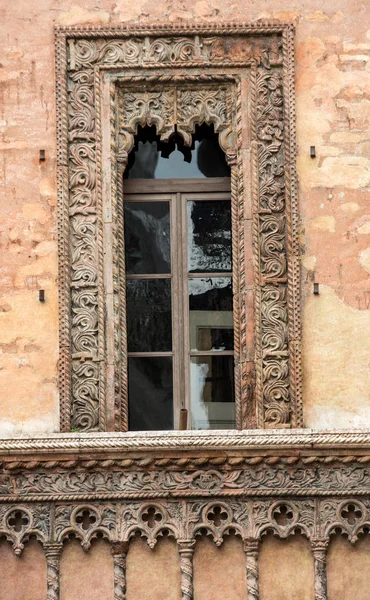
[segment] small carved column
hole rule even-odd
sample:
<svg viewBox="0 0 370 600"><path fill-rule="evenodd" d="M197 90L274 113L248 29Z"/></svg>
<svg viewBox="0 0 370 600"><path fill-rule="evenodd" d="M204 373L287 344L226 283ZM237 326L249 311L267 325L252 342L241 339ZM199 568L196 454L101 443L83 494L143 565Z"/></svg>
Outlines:
<svg viewBox="0 0 370 600"><path fill-rule="evenodd" d="M126 600L126 561L129 543L125 542L120 543L113 543L111 546L111 552L113 557L114 563L114 600Z"/></svg>
<svg viewBox="0 0 370 600"><path fill-rule="evenodd" d="M62 549L62 543L47 543L44 547L45 554L47 563L47 600L59 600L60 594L60 581L59 577L60 565L60 557Z"/></svg>
<svg viewBox="0 0 370 600"><path fill-rule="evenodd" d="M195 541L178 541L178 549L180 556L181 585L181 600L193 600L193 557L194 551Z"/></svg>
<svg viewBox="0 0 370 600"><path fill-rule="evenodd" d="M246 563L246 572L247 594L247 600L258 600L259 596L258 575L258 565L259 543L259 539L250 538L244 539L244 548Z"/></svg>
<svg viewBox="0 0 370 600"><path fill-rule="evenodd" d="M327 600L327 585L326 562L326 553L328 542L327 540L320 540L314 539L311 543L314 560L314 584L315 600Z"/></svg>

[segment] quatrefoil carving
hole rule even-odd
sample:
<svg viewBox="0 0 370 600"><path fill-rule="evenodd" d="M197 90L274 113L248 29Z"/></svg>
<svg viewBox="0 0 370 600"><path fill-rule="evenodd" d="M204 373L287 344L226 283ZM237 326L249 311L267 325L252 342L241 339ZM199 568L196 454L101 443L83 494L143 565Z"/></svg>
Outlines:
<svg viewBox="0 0 370 600"><path fill-rule="evenodd" d="M30 523L30 519L27 513L19 509L17 509L10 512L7 518L7 524L10 529L18 533L24 530L28 527Z"/></svg>
<svg viewBox="0 0 370 600"><path fill-rule="evenodd" d="M152 529L163 520L163 517L156 507L152 506L150 506L142 513L141 518L144 523L146 523L149 528Z"/></svg>
<svg viewBox="0 0 370 600"><path fill-rule="evenodd" d="M345 506L342 509L340 513L343 520L344 519L350 525L354 525L361 519L363 515L362 511L359 506L358 506L354 504L350 503Z"/></svg>
<svg viewBox="0 0 370 600"><path fill-rule="evenodd" d="M75 520L77 525L82 529L86 531L92 527L94 527L97 522L97 515L90 509L85 508L78 511L75 516Z"/></svg>
<svg viewBox="0 0 370 600"><path fill-rule="evenodd" d="M227 513L223 510L221 506L215 505L207 514L207 519L212 522L215 527L219 527L227 521L228 517Z"/></svg>
<svg viewBox="0 0 370 600"><path fill-rule="evenodd" d="M287 505L281 504L274 509L272 514L273 518L278 525L282 527L286 527L292 523L294 517L292 509Z"/></svg>

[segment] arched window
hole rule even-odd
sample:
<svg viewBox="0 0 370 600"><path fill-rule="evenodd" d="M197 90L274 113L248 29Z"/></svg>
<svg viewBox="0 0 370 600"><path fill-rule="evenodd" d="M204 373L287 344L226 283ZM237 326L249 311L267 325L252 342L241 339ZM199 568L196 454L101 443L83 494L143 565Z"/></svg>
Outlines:
<svg viewBox="0 0 370 600"><path fill-rule="evenodd" d="M226 429L235 427L232 265L232 247L230 181L230 171L213 128L203 125L196 128L191 148L184 146L182 138L175 133L168 142L160 142L154 127L139 128L134 148L129 157L124 184L124 203L127 327L129 429L134 430L166 430L178 427L180 408L189 412L189 427L196 429Z"/></svg>

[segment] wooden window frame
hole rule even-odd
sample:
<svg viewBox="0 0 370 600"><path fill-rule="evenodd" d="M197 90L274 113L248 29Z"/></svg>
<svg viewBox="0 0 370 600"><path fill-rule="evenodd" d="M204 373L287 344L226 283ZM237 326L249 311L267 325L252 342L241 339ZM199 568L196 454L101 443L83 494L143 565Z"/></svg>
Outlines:
<svg viewBox="0 0 370 600"><path fill-rule="evenodd" d="M190 375L189 359L194 356L234 356L236 351L192 351L190 347L190 331L188 306L189 302L188 279L200 277L227 277L232 279L233 275L232 271L224 273L189 273L187 267L187 259L183 259L188 255L186 205L187 201L193 199L198 201L221 200L230 203L230 177L226 178L143 180L145 179L123 180L123 199L122 210L125 202L145 202L168 201L170 205L171 243L171 274L135 275L126 275L126 281L138 279L171 279L172 285L171 293L172 299L172 351L164 352L131 352L127 349L127 357L168 356L173 357L174 411L174 429L178 429L180 425L180 409L185 408L188 412L188 421L189 427L191 422ZM234 320L238 324L237 311L237 305L233 311ZM127 397L121 399L128 404L128 389L126 388ZM231 224L231 230L232 236L237 235ZM238 385L236 372L234 385ZM175 242L180 239L180 243Z"/></svg>
<svg viewBox="0 0 370 600"><path fill-rule="evenodd" d="M291 24L261 22L257 24L143 27L92 27L56 29L56 69L58 124L58 164L60 336L59 378L62 431L127 431L127 405L123 400L127 383L123 262L123 224L119 218L123 181L122 176L138 125L155 125L161 140L166 141L176 129L188 145L197 124L212 124L231 169L232 222L237 224L237 238L233 248L233 275L237 293L239 323L236 332L238 352L237 428L281 428L302 426L301 349L298 214L295 160L294 79L294 33Z"/></svg>

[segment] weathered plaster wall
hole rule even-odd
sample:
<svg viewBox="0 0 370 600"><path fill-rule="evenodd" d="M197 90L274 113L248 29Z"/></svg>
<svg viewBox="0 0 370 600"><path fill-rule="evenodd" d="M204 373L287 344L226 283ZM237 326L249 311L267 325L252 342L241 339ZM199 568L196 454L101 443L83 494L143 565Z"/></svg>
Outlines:
<svg viewBox="0 0 370 600"><path fill-rule="evenodd" d="M294 21L296 25L297 115L299 154L300 201L302 220L304 322L304 397L306 426L322 428L365 425L370 414L370 370L369 366L370 336L366 334L370 321L370 210L367 205L367 194L370 183L370 50L369 7L363 0L340 0L323 4L317 0L265 0L263 5L237 0L141 0L131 1L85 0L82 7L74 0L46 0L41 3L19 0L0 3L1 30L0 103L0 173L2 194L0 208L0 416L2 432L45 432L58 430L57 361L57 284L55 155L56 151L53 25L100 24L134 21L148 22L218 20L246 21L267 18ZM320 282L320 297L312 296L312 282ZM46 304L38 303L38 289L46 289ZM310 145L316 145L317 159L309 158ZM46 149L46 163L39 163L40 148Z"/></svg>
<svg viewBox="0 0 370 600"><path fill-rule="evenodd" d="M21 556L16 556L10 544L4 540L0 544L0 598L3 600L46 600L46 591L47 571L45 555L42 546L34 540L27 543Z"/></svg>
<svg viewBox="0 0 370 600"><path fill-rule="evenodd" d="M60 564L60 600L99 600L107 598L113 598L114 594L113 567L113 560L108 542L99 540L93 543L89 552L85 552L78 541L74 540L66 543L63 549Z"/></svg>
<svg viewBox="0 0 370 600"><path fill-rule="evenodd" d="M142 600L151 600L154 598L161 598L161 600L181 600L180 573L180 560L175 541L167 538L161 539L152 551L141 537L133 540L130 544L129 551L127 557L127 600L135 600L139 598Z"/></svg>
<svg viewBox="0 0 370 600"><path fill-rule="evenodd" d="M368 583L363 575L369 572L370 564L370 541L368 536L357 541L353 546L343 537L337 535L331 542L329 546L327 560L328 596L328 600L352 600L355 598L358 600L367 600L369 596L369 588Z"/></svg>
<svg viewBox="0 0 370 600"><path fill-rule="evenodd" d="M312 553L308 540L298 534L285 540L270 536L266 537L262 542L259 560L260 600L284 600L288 598L292 600L314 600L314 570ZM338 596L337 600L343 600Z"/></svg>
<svg viewBox="0 0 370 600"><path fill-rule="evenodd" d="M216 546L209 537L202 537L197 541L194 556L194 597L200 600L244 600L247 596L245 572L245 556L241 539L233 536L225 538L224 542L220 548Z"/></svg>

